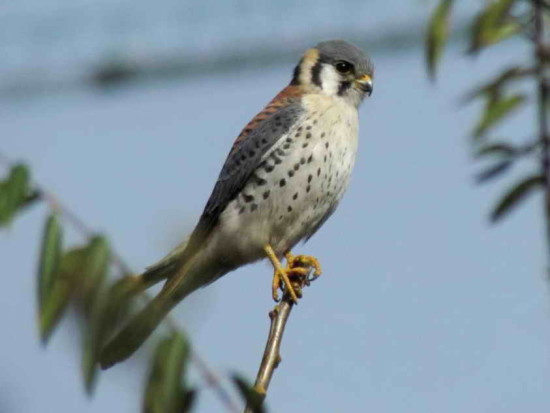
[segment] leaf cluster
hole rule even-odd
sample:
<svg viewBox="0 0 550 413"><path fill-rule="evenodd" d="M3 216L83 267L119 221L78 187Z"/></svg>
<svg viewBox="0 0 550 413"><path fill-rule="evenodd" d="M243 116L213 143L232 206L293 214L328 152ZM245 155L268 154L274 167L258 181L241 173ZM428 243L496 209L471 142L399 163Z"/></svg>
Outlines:
<svg viewBox="0 0 550 413"><path fill-rule="evenodd" d="M523 63L503 70L492 79L469 92L463 101L467 103L474 101L482 101L481 112L471 132L473 149L477 159L490 163L476 175L476 183L484 183L504 175L521 159L533 159L537 161L539 156L537 142L527 141L512 144L510 140L495 139L493 135L494 130L501 126L530 101L527 92L517 90L535 76L536 60L530 68ZM532 22L525 23L525 2L518 0L493 0L482 3L470 26L467 54L477 55L488 48L493 47L508 38L516 37L529 38L528 34L532 31ZM444 48L447 44L454 0L440 0L427 23L425 55L428 74L435 79ZM490 215L490 221L497 222L535 190L544 188L545 179L540 172L533 172L510 187L497 202ZM528 8L526 15L530 15L534 12Z"/></svg>
<svg viewBox="0 0 550 413"><path fill-rule="evenodd" d="M54 205L45 221L42 232L42 239L37 269L37 290L38 326L41 340L46 345L66 315L71 312L78 318L81 331L81 369L85 389L88 394L93 394L100 370L98 360L100 352L106 342L128 317L132 310L136 296L136 277L125 273L122 278L112 281L114 255L105 236L98 234L87 234L85 242L80 245L66 246L64 240L65 225L61 208ZM191 411L195 403L197 393L186 380L191 351L190 344L184 333L173 326L168 335L159 341L154 350L143 395L143 411L150 413L183 413ZM29 168L22 164L17 164L10 168L4 179L0 181L0 225L5 226L11 223L13 219L32 203L41 199L39 191L31 185ZM240 390L244 381L236 376L233 381ZM249 401L249 393L242 393L244 403Z"/></svg>

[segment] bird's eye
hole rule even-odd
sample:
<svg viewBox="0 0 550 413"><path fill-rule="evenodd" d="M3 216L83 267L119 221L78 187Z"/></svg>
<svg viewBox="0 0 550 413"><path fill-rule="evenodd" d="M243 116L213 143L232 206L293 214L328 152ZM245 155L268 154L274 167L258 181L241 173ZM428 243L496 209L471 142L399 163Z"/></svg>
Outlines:
<svg viewBox="0 0 550 413"><path fill-rule="evenodd" d="M344 61L338 61L335 66L338 72L343 73L341 74L346 74L351 72L353 68L353 66L351 63Z"/></svg>

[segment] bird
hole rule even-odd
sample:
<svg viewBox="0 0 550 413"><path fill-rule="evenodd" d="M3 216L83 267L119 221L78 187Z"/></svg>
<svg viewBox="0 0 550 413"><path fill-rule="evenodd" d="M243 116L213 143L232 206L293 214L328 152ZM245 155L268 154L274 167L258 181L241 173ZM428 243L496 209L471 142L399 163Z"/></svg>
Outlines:
<svg viewBox="0 0 550 413"><path fill-rule="evenodd" d="M104 345L99 358L100 366L105 369L130 357L151 334L173 307L195 290L242 266L267 258L273 266L274 274L271 287L273 299L277 301L279 287L288 293L293 301L297 303L299 293L293 286L291 277L314 269L316 277L321 273L320 263L315 257L306 255L294 256L291 251L295 245L312 237L336 209L348 185L358 147L358 108L365 98L371 96L373 89L374 67L369 57L358 47L344 40L328 40L307 49L292 73L291 81L243 129L232 146L198 223L189 237L158 263L147 268L143 274L130 278L132 291L142 291L161 281L165 282L160 292ZM286 267L281 263L286 258Z"/></svg>

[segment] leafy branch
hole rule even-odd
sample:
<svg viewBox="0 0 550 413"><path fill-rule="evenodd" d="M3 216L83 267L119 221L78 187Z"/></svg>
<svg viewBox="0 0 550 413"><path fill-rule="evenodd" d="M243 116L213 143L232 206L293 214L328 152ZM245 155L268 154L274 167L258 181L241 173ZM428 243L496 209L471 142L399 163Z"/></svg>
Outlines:
<svg viewBox="0 0 550 413"><path fill-rule="evenodd" d="M86 391L91 395L94 391L99 370L97 360L100 349L108 337L119 325L131 308L133 296L125 289L126 281L132 277L130 267L109 245L105 237L92 231L74 212L67 208L52 194L32 182L28 167L23 164L12 164L6 156L0 154L0 162L9 170L5 179L0 181L0 227L9 226L17 216L30 206L43 200L51 210L44 226L38 270L38 293L39 327L41 340L46 344L65 314L70 310L74 311L83 327L81 363ZM196 390L190 387L185 378L190 360L206 383L213 391L227 411L239 412L238 405L222 385L218 377L190 345L186 335L169 316L164 323L170 333L156 346L143 399L144 412L190 412L196 398ZM85 237L85 244L65 249L63 241L63 227L66 222ZM124 277L116 281L108 283L109 274L115 269Z"/></svg>
<svg viewBox="0 0 550 413"><path fill-rule="evenodd" d="M544 212L547 230L547 243L550 250L550 137L548 121L549 97L549 75L550 47L548 35L548 23L550 4L544 0L491 0L483 3L471 23L468 55L478 55L488 48L493 47L510 38L521 40L534 51L531 64L527 66L522 63L505 69L488 82L476 88L466 96L465 102L480 100L484 101L483 109L471 133L473 138L472 143L477 159L491 160L492 164L477 175L477 183L484 183L511 171L514 164L524 159L534 162L535 172L521 179L498 200L490 216L492 222L499 221L536 190L544 192ZM453 0L440 0L435 8L427 25L426 36L426 59L429 75L434 78L446 44L450 25ZM533 105L537 114L537 141L528 140L513 144L505 140L496 140L492 135L494 130L527 104ZM529 81L535 83L535 88L530 90L525 87Z"/></svg>

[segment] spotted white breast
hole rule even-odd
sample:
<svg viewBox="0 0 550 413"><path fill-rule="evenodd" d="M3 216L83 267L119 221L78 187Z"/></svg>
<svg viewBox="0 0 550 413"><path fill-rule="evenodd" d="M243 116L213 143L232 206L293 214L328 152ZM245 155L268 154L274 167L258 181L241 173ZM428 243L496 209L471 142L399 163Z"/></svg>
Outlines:
<svg viewBox="0 0 550 413"><path fill-rule="evenodd" d="M357 109L342 100L320 94L313 94L304 98L305 114L264 156L261 163L243 190L227 207L221 215L215 244L226 251L225 255L236 265L245 262L251 262L263 257L263 247L269 243L278 254L283 254L302 239L310 237L335 209L347 187L357 151L358 118Z"/></svg>

